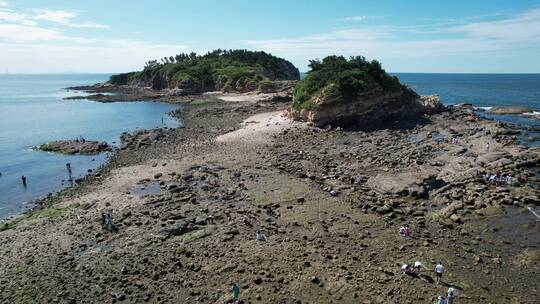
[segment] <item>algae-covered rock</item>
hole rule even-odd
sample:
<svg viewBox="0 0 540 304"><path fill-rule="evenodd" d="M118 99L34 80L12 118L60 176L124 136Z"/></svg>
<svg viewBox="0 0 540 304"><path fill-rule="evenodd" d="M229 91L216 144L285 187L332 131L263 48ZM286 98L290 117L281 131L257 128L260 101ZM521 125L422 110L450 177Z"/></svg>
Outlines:
<svg viewBox="0 0 540 304"><path fill-rule="evenodd" d="M82 140L76 139L78 140L63 140L53 141L36 147L40 150L50 152L55 152L65 154L81 154L92 155L111 150L111 148L106 142L98 141L94 141Z"/></svg>

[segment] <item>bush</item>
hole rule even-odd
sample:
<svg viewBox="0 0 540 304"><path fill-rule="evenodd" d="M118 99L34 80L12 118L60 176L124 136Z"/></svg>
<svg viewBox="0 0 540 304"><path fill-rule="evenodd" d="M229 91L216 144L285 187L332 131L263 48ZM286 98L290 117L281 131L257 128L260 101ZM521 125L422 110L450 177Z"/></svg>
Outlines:
<svg viewBox="0 0 540 304"><path fill-rule="evenodd" d="M386 93L390 93L403 91L409 94L416 94L412 91L399 83L398 78L390 75L382 68L380 63L376 60L370 61L361 56L352 57L347 59L342 56L328 56L321 61L317 60L311 61L309 65L311 69L306 76L296 87L293 94L294 101L293 108L298 109L309 107L313 107L313 99L316 95L325 98L338 98L344 102L348 102L364 94L373 92Z"/></svg>

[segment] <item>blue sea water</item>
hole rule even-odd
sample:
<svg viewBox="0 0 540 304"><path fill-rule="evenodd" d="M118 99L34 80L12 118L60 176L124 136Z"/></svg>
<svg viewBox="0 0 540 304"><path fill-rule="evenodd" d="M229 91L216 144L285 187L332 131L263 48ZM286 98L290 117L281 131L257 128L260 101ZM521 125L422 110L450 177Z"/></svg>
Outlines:
<svg viewBox="0 0 540 304"><path fill-rule="evenodd" d="M106 161L108 153L91 156L77 155L68 156L34 150L33 147L53 140L66 139L73 139L81 136L89 140L97 140L118 143L120 134L125 131L133 131L139 128L176 127L179 123L167 114L177 107L170 104L151 102L109 103L101 103L85 100L63 100L64 97L83 94L79 92L69 92L63 89L70 86L90 84L107 80L110 75L0 75L0 218L20 213L26 208L31 200L44 196L48 193L58 191L68 186L68 174L65 164L71 162L74 179L86 175L88 169L95 169ZM27 176L27 187L22 187L21 175Z"/></svg>
<svg viewBox="0 0 540 304"><path fill-rule="evenodd" d="M413 73L397 73L396 75L402 83L406 84L420 94L439 94L444 102L448 104L454 104L466 102L479 107L518 105L530 107L540 111L540 74L435 74Z"/></svg>

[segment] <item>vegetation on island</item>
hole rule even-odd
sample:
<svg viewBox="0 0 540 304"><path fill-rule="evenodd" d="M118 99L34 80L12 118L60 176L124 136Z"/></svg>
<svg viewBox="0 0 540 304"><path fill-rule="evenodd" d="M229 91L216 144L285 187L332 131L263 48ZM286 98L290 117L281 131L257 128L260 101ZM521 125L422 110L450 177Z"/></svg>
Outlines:
<svg viewBox="0 0 540 304"><path fill-rule="evenodd" d="M384 70L379 62L375 60L369 61L361 56L351 57L348 59L342 56L329 56L321 60L311 60L309 66L311 69L306 76L296 87L293 94L293 108L297 110L304 109L315 109L318 103L314 102L314 98L333 99L345 102L349 102L365 94L396 93L401 92L415 96L414 92L399 82L398 78L389 74Z"/></svg>
<svg viewBox="0 0 540 304"><path fill-rule="evenodd" d="M129 85L150 87L154 89L177 88L192 92L199 92L216 90L225 91L249 91L267 87L272 80L299 80L299 71L293 64L286 60L261 51L235 50L223 50L219 49L200 56L195 53L186 54L182 53L175 56L165 57L160 61L154 60L148 61L142 71L112 75L109 82L116 85Z"/></svg>

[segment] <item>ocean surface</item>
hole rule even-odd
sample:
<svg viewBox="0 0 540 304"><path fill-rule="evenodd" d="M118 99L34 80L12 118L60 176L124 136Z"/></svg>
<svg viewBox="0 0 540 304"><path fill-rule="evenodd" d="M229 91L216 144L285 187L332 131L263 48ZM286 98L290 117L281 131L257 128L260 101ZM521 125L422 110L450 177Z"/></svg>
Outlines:
<svg viewBox="0 0 540 304"><path fill-rule="evenodd" d="M112 103L100 103L84 100L63 100L64 96L81 95L81 92L69 92L63 89L70 86L90 84L107 80L109 75L0 75L0 218L18 214L29 206L30 201L69 186L68 175L65 164L71 162L74 178L82 177L91 169L97 168L106 162L108 153L92 156L69 156L37 151L31 148L53 140L64 139L73 139L81 136L89 140L102 140L111 143L118 143L120 134L125 131L133 131L138 128L171 127L177 126L178 122L167 114L177 107L169 104L150 102ZM480 109L485 107L516 105L527 106L540 112L540 74L440 74L398 73L401 82L407 84L420 94L439 94L445 104L471 103ZM490 115L483 112L478 112L490 118L520 125L523 129L522 143L529 145L540 145L540 121L524 115ZM23 174L28 178L28 185L24 188L20 179Z"/></svg>
<svg viewBox="0 0 540 304"><path fill-rule="evenodd" d="M74 139L81 136L88 140L106 141L112 144L119 143L119 137L123 131L133 131L139 128L172 127L178 126L178 121L167 114L177 107L166 103L146 102L114 103L101 103L85 100L63 100L64 97L85 94L62 89L70 86L90 84L107 80L109 75L85 75L0 75L0 218L18 214L29 206L29 202L35 199L60 190L70 185L65 164L71 163L74 179L84 176L90 169L94 169L105 163L109 153L104 153L92 156L74 155L62 155L34 150L33 147L53 140ZM22 175L27 176L27 186L23 187L21 180Z"/></svg>

